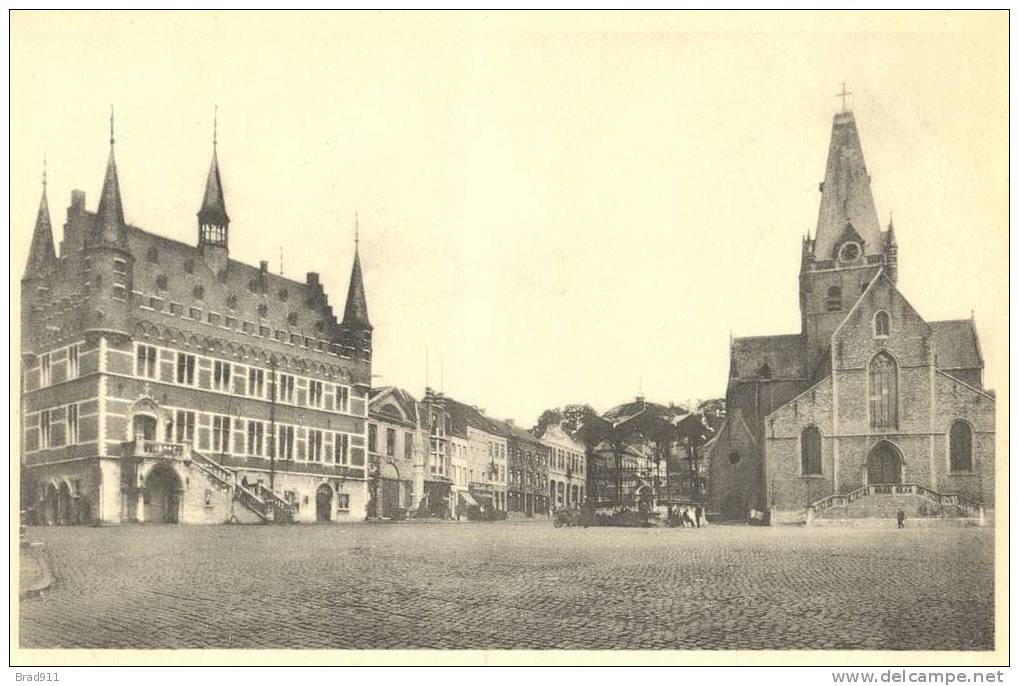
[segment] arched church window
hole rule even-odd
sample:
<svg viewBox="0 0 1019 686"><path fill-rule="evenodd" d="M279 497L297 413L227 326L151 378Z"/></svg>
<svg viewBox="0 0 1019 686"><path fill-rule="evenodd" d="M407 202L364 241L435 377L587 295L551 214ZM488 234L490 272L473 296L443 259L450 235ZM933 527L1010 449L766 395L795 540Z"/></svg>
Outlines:
<svg viewBox="0 0 1019 686"><path fill-rule="evenodd" d="M236 309L237 305L237 295L231 295L226 299L226 304L229 309Z"/></svg>
<svg viewBox="0 0 1019 686"><path fill-rule="evenodd" d="M890 318L887 312L881 310L876 313L874 320L874 330L875 336L888 336L890 331Z"/></svg>
<svg viewBox="0 0 1019 686"><path fill-rule="evenodd" d="M840 286L832 286L828 288L825 303L825 309L829 312L836 312L842 310L842 292Z"/></svg>
<svg viewBox="0 0 1019 686"><path fill-rule="evenodd" d="M802 433L800 438L801 456L801 475L818 475L822 474L821 454L821 435L816 426L808 426Z"/></svg>
<svg viewBox="0 0 1019 686"><path fill-rule="evenodd" d="M298 320L298 316L296 312L292 312L288 314L287 321L290 326L295 326Z"/></svg>
<svg viewBox="0 0 1019 686"><path fill-rule="evenodd" d="M204 287L201 285L196 285L193 290L193 297L198 300L204 300Z"/></svg>
<svg viewBox="0 0 1019 686"><path fill-rule="evenodd" d="M898 393L897 384L897 365L894 359L886 352L882 351L871 360L869 371L869 387L870 425L874 428L893 428L897 426Z"/></svg>
<svg viewBox="0 0 1019 686"><path fill-rule="evenodd" d="M285 302L288 298L288 293L287 289L281 289L278 294L280 300Z"/></svg>
<svg viewBox="0 0 1019 686"><path fill-rule="evenodd" d="M973 471L972 450L972 429L969 423L961 419L953 422L950 431L949 439L950 447L950 472L969 472Z"/></svg>
<svg viewBox="0 0 1019 686"><path fill-rule="evenodd" d="M166 275L159 275L156 280L156 286L158 290L167 290L168 283L168 279Z"/></svg>
<svg viewBox="0 0 1019 686"><path fill-rule="evenodd" d="M262 303L263 304L259 304L257 311L260 318L265 318L268 313L268 308L266 304Z"/></svg>

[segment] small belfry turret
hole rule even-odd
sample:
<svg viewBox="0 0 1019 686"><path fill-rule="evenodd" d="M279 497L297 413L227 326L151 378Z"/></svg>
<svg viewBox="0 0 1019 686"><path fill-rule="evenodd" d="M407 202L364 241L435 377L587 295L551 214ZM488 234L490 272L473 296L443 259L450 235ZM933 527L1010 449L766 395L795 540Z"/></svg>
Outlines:
<svg viewBox="0 0 1019 686"><path fill-rule="evenodd" d="M372 342L371 333L373 328L369 320L368 311L359 254L359 228L357 216L355 214L355 252L346 301L343 319L340 326L344 345L352 349L357 358L370 359Z"/></svg>
<svg viewBox="0 0 1019 686"><path fill-rule="evenodd" d="M221 178L218 162L218 111L214 116L212 160L210 166L200 210L197 214L198 222L198 244L207 263L214 273L218 273L226 267L228 255L228 236L230 220L226 210Z"/></svg>

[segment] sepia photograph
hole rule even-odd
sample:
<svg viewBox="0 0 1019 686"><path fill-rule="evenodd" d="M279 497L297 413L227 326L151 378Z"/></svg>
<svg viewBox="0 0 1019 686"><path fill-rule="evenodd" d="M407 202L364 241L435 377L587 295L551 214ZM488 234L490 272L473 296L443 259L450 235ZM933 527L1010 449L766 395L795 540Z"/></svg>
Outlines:
<svg viewBox="0 0 1019 686"><path fill-rule="evenodd" d="M1008 664L1009 12L453 12L11 11L10 38L11 665L154 664L625 664L644 654L644 664Z"/></svg>

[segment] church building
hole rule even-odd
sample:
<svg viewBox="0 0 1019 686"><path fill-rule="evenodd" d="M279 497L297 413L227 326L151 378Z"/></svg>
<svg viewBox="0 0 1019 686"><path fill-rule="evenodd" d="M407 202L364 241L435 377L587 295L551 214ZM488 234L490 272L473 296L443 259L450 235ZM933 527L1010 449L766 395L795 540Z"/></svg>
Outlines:
<svg viewBox="0 0 1019 686"><path fill-rule="evenodd" d="M253 267L230 258L231 222L227 213L214 135L212 158L196 221L197 244L178 242L126 223L118 178L111 117L110 151L97 209L88 210L84 191L73 190L58 254L54 246L45 183L21 288L21 428L22 506L36 523L217 522L319 521L363 519L367 502L366 431L373 337L356 243L343 317L338 320L316 272L301 281L270 273L267 261Z"/></svg>
<svg viewBox="0 0 1019 686"><path fill-rule="evenodd" d="M893 224L881 230L854 115L845 109L834 118L815 236L803 239L799 281L800 333L732 339L726 400L727 418L710 453L710 508L726 519L746 519L752 511L770 513L771 523L807 521L817 517L894 516L900 508L910 516L933 514L975 517L994 507L995 396L983 386L983 361L973 319L926 321L912 306L897 285L899 253Z"/></svg>

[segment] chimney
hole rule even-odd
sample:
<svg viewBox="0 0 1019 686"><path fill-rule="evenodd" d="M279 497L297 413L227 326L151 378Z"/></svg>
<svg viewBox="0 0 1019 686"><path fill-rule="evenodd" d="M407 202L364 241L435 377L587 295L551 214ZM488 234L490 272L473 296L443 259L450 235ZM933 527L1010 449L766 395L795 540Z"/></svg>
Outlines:
<svg viewBox="0 0 1019 686"><path fill-rule="evenodd" d="M306 281L308 285L313 287L319 285L319 274L315 272L308 272L306 276Z"/></svg>

